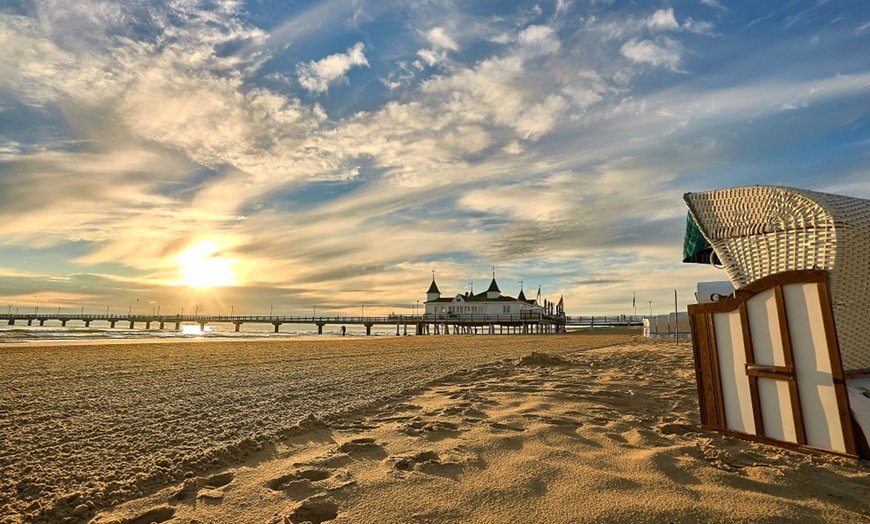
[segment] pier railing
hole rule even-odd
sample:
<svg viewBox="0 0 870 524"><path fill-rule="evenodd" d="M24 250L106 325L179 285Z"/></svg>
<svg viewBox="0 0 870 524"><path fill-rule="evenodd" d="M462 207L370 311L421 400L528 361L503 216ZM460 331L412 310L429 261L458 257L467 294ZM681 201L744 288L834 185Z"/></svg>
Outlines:
<svg viewBox="0 0 870 524"><path fill-rule="evenodd" d="M139 314L130 312L126 314L62 313L46 312L0 314L0 322L4 321L12 327L19 321L31 326L36 322L43 327L47 321L59 321L64 328L71 321L82 321L87 328L94 322L107 322L112 329L119 323L127 324L131 330L138 324L144 324L146 329L150 329L153 323L163 330L167 323L178 330L184 322L199 324L202 330L208 323L233 323L237 332L241 325L250 323L273 324L276 334L282 324L315 324L320 335L326 325L363 325L369 335L373 326L396 326L398 335L399 326L413 326L417 333L440 332L448 332L451 325L455 333L477 331L479 327L494 334L496 325L501 333L505 327L509 331L526 333L535 332L561 332L567 326L593 327L600 326L633 326L642 325L643 317L619 315L613 316L557 316L545 315L538 312L525 312L518 314L436 314L369 316L316 315L312 316L256 315L225 315Z"/></svg>

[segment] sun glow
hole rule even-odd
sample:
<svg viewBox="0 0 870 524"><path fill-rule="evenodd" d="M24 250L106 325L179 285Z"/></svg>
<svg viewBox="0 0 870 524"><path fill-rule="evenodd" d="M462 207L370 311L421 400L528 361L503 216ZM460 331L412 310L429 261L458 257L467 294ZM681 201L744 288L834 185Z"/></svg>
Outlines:
<svg viewBox="0 0 870 524"><path fill-rule="evenodd" d="M180 284L198 288L207 287L231 286L236 284L235 275L231 268L235 264L236 260L224 258L220 255L217 245L210 241L201 241L186 251L178 255L176 259L180 266L181 279Z"/></svg>

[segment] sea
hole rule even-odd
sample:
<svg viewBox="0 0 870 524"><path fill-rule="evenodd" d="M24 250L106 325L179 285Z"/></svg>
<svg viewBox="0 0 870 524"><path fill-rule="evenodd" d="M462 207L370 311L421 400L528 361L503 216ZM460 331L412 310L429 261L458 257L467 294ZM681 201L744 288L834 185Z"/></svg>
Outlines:
<svg viewBox="0 0 870 524"><path fill-rule="evenodd" d="M249 323L241 325L238 333L234 329L234 325L230 323L206 324L203 331L197 323L182 323L179 330L174 330L174 323L166 323L166 329L157 329L157 323L153 322L150 329L146 329L144 323L139 323L130 330L127 323L117 322L115 328L111 328L108 322L96 321L91 322L90 327L85 327L81 321L68 321L66 328L57 320L46 320L44 326L27 326L25 321L19 320L15 326L6 325L5 319L0 326L0 344L9 343L79 341L173 339L245 339L321 337L325 338L342 337L341 325L325 325L321 335L313 324L282 324L276 334L272 324ZM373 326L370 336L396 336L396 326ZM361 325L347 324L345 337L366 336L365 328ZM407 334L413 334L413 326L409 326ZM405 330L402 326L400 334L404 336Z"/></svg>

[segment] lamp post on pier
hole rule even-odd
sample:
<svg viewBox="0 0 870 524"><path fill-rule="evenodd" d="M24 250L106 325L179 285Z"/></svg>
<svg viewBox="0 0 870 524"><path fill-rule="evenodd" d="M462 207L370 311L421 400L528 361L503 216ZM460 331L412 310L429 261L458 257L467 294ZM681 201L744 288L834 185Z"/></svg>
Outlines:
<svg viewBox="0 0 870 524"><path fill-rule="evenodd" d="M234 305L231 305L231 316L234 316Z"/></svg>

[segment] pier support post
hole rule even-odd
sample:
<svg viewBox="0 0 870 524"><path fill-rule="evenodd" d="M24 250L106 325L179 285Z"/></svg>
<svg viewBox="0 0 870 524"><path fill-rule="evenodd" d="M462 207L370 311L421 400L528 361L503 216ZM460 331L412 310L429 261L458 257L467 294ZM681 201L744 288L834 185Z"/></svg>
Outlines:
<svg viewBox="0 0 870 524"><path fill-rule="evenodd" d="M180 330L180 322L176 322L175 325L175 329L176 331Z"/></svg>
<svg viewBox="0 0 870 524"><path fill-rule="evenodd" d="M134 327L134 321L130 321L129 326L130 329L133 329Z"/></svg>
<svg viewBox="0 0 870 524"><path fill-rule="evenodd" d="M372 334L371 333L372 324L365 324L366 331L366 335L368 336Z"/></svg>
<svg viewBox="0 0 870 524"><path fill-rule="evenodd" d="M40 319L39 321L39 325L41 326L45 326L44 325L45 320L44 319Z"/></svg>
<svg viewBox="0 0 870 524"><path fill-rule="evenodd" d="M60 321L62 322L62 327L66 327L67 320L65 319Z"/></svg>
<svg viewBox="0 0 870 524"><path fill-rule="evenodd" d="M277 333L279 332L279 327L281 324L282 323L275 322L274 324L273 322L274 328L274 332Z"/></svg>
<svg viewBox="0 0 870 524"><path fill-rule="evenodd" d="M322 335L323 334L323 330L324 324L322 323L318 323L316 324L317 328L317 333L318 335Z"/></svg>
<svg viewBox="0 0 870 524"><path fill-rule="evenodd" d="M407 332L407 324L408 323L404 324L404 334L406 337L408 333Z"/></svg>
<svg viewBox="0 0 870 524"><path fill-rule="evenodd" d="M161 321L159 323L159 329L162 330L164 329L164 323L165 322Z"/></svg>
<svg viewBox="0 0 870 524"><path fill-rule="evenodd" d="M15 325L15 319L9 319L8 324L9 325Z"/></svg>
<svg viewBox="0 0 870 524"><path fill-rule="evenodd" d="M116 320L111 320L109 321L110 325L110 328L115 328Z"/></svg>
<svg viewBox="0 0 870 524"><path fill-rule="evenodd" d="M199 324L201 333L202 332L205 332L205 327L206 323L204 322L200 322Z"/></svg>
<svg viewBox="0 0 870 524"><path fill-rule="evenodd" d="M397 322L396 329L396 336L400 336L400 326Z"/></svg>
<svg viewBox="0 0 870 524"><path fill-rule="evenodd" d="M90 323L92 321L88 320L83 321L85 322L85 327L89 329Z"/></svg>
<svg viewBox="0 0 870 524"><path fill-rule="evenodd" d="M241 322L234 322L234 330L235 332L239 332L240 328Z"/></svg>
<svg viewBox="0 0 870 524"><path fill-rule="evenodd" d="M151 328L150 327L151 321L146 321L146 330Z"/></svg>

